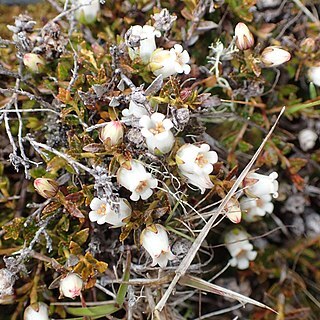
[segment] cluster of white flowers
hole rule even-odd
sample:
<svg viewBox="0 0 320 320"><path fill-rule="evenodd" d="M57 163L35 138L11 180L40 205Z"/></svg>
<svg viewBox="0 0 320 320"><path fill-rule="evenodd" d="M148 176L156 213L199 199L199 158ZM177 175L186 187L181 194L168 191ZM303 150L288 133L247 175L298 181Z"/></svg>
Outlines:
<svg viewBox="0 0 320 320"><path fill-rule="evenodd" d="M232 257L229 261L231 266L236 267L241 270L247 269L249 266L249 262L254 260L257 256L257 252L253 250L253 246L248 240L248 234L236 228L227 233L225 236L225 243L227 248L229 252Z"/></svg>
<svg viewBox="0 0 320 320"><path fill-rule="evenodd" d="M240 199L240 206L241 210L246 212L244 217L247 222L255 221L257 217L261 217L266 215L266 213L272 213L274 206L272 202L272 198L278 197L278 183L277 179L278 175L276 172L272 172L269 176L259 174L254 172L250 172L243 181L244 191L247 195Z"/></svg>
<svg viewBox="0 0 320 320"><path fill-rule="evenodd" d="M140 58L143 64L147 65L150 70L157 76L161 74L163 78L166 78L176 74L182 73L189 74L191 69L189 64L190 58L188 53L180 44L176 44L169 51L162 48L156 48L155 37L161 37L161 32L154 27L149 25L140 26L136 25L129 29L126 35L126 42L129 48L129 55L132 60Z"/></svg>

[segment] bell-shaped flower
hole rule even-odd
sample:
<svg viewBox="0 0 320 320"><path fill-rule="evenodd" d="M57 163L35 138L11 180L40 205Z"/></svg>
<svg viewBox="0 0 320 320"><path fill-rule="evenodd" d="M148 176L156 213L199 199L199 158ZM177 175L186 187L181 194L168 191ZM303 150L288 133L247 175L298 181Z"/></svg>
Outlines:
<svg viewBox="0 0 320 320"><path fill-rule="evenodd" d="M100 0L78 0L76 3L77 6L81 6L80 8L75 11L75 15L76 19L82 23L86 24L90 24L96 21L97 16L99 11L100 11Z"/></svg>
<svg viewBox="0 0 320 320"><path fill-rule="evenodd" d="M277 172L273 172L267 176L253 172L249 172L245 178L243 182L243 186L245 187L244 191L248 196L253 197L259 197L270 194L275 198L279 197L278 196L278 191L279 185L277 180L278 176Z"/></svg>
<svg viewBox="0 0 320 320"><path fill-rule="evenodd" d="M157 263L161 268L165 268L167 266L168 260L172 260L176 257L172 253L170 248L168 236L166 230L161 224L156 224L151 226L144 229L141 234L140 239L140 243L150 255L153 259L152 266L155 266Z"/></svg>
<svg viewBox="0 0 320 320"><path fill-rule="evenodd" d="M273 212L274 206L272 202L272 197L270 194L266 194L264 195L263 195L258 198L247 197L245 196L240 199L240 206L242 211L246 212L245 216L244 214L244 219L249 222L251 222L256 221L258 217L266 216L266 212L267 213L271 214Z"/></svg>
<svg viewBox="0 0 320 320"><path fill-rule="evenodd" d="M171 133L171 128L173 128L173 124L170 119L165 119L165 115L160 113L155 113L150 116L152 117L146 116L142 116L139 123L142 128L141 131L142 135L146 138L146 141L149 151L154 154L164 154L170 152L174 144L175 140L172 131Z"/></svg>
<svg viewBox="0 0 320 320"><path fill-rule="evenodd" d="M80 276L74 273L69 273L68 275L61 280L60 281L60 288L59 286L60 294L63 296L74 299L75 298L80 295L83 288L84 283Z"/></svg>
<svg viewBox="0 0 320 320"><path fill-rule="evenodd" d="M309 78L316 86L320 86L320 66L314 66L310 68L309 67L308 74Z"/></svg>
<svg viewBox="0 0 320 320"><path fill-rule="evenodd" d="M32 306L30 305L25 309L24 314L24 320L49 320L48 307L45 303L41 302L38 302L38 306Z"/></svg>
<svg viewBox="0 0 320 320"><path fill-rule="evenodd" d="M254 39L253 35L250 31L246 24L239 22L236 26L235 28L236 44L239 50L246 50L250 48L254 45Z"/></svg>
<svg viewBox="0 0 320 320"><path fill-rule="evenodd" d="M261 54L260 58L266 67L273 67L278 66L290 60L291 58L291 54L287 51L279 47L275 46L271 46L266 48L265 48Z"/></svg>
<svg viewBox="0 0 320 320"><path fill-rule="evenodd" d="M37 192L43 197L47 199L54 197L57 194L59 187L58 183L54 180L49 178L36 178L34 182L34 187Z"/></svg>
<svg viewBox="0 0 320 320"><path fill-rule="evenodd" d="M227 248L232 258L229 261L230 265L237 268L241 270L247 269L249 266L249 262L254 260L257 256L257 252L253 250L253 246L248 240L248 235L244 232L238 229L234 229L226 234L225 239L226 248Z"/></svg>
<svg viewBox="0 0 320 320"><path fill-rule="evenodd" d="M99 137L102 142L110 146L115 146L121 143L123 139L124 134L124 130L123 126L120 121L109 121L108 124L101 129Z"/></svg>
<svg viewBox="0 0 320 320"><path fill-rule="evenodd" d="M131 100L129 104L129 108L127 108L122 111L122 115L123 115L125 119L129 119L133 117L136 118L140 119L141 117L145 115L149 115L149 113L147 109L141 104L138 104L132 100Z"/></svg>
<svg viewBox="0 0 320 320"><path fill-rule="evenodd" d="M228 203L225 208L224 212L229 220L234 223L240 223L242 215L242 214L239 203L236 199L230 199Z"/></svg>
<svg viewBox="0 0 320 320"><path fill-rule="evenodd" d="M149 62L151 55L154 51L156 47L155 37L160 37L162 33L158 30L156 30L153 26L147 25L142 26L138 25L134 25L128 30L126 34L126 43L128 47L129 53L130 58L133 60L138 57L140 57L143 63L146 64Z"/></svg>
<svg viewBox="0 0 320 320"><path fill-rule="evenodd" d="M154 51L151 57L149 65L150 70L157 76L162 75L163 78L166 78L177 73L182 73L189 74L191 69L188 63L190 61L190 57L187 51L182 49L184 48L181 45L177 44L169 50L164 50L162 47Z"/></svg>
<svg viewBox="0 0 320 320"><path fill-rule="evenodd" d="M306 128L299 132L298 137L299 142L300 146L303 151L307 151L314 148L315 145L318 138L318 136L316 132L310 129Z"/></svg>
<svg viewBox="0 0 320 320"><path fill-rule="evenodd" d="M218 161L218 157L216 151L210 151L210 146L207 144L203 144L199 147L191 144L185 144L178 150L176 156L176 160L180 173L187 178L187 182L197 187L201 190L201 194L205 192L205 189L209 189L213 187L213 184L210 179L209 175L213 170L213 164Z"/></svg>
<svg viewBox="0 0 320 320"><path fill-rule="evenodd" d="M127 189L132 192L130 199L134 201L138 201L140 199L145 200L149 198L153 193L153 189L157 187L158 183L157 179L153 178L151 174L147 172L145 167L137 160L130 160L130 168L122 167L121 166L117 173L117 177L118 183Z"/></svg>
<svg viewBox="0 0 320 320"><path fill-rule="evenodd" d="M90 204L91 211L89 213L89 217L90 221L95 222L100 225L106 223L110 224L115 227L120 227L126 224L123 221L131 215L132 210L130 206L125 199L120 199L119 207L119 211L117 212L114 210L105 198L100 199L94 197Z"/></svg>

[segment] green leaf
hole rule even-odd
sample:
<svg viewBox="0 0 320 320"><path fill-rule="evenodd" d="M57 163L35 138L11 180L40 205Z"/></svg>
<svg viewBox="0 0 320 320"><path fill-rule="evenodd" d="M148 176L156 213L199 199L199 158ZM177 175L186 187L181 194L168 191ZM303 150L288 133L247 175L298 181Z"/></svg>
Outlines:
<svg viewBox="0 0 320 320"><path fill-rule="evenodd" d="M116 300L119 305L122 306L124 302L128 287L128 284L126 283L121 283L121 284L117 293ZM130 273L131 257L130 253L128 251L127 256L126 266L123 277L123 282L128 282L130 277Z"/></svg>
<svg viewBox="0 0 320 320"><path fill-rule="evenodd" d="M89 234L89 228L85 228L87 229L84 229L76 233L73 237L73 241L77 243L77 244L81 246L82 245L87 241Z"/></svg>
<svg viewBox="0 0 320 320"><path fill-rule="evenodd" d="M115 302L114 303L106 305L93 307L83 307L79 308L75 307L69 307L67 308L67 312L72 315L79 316L103 316L111 314L119 310L121 310Z"/></svg>

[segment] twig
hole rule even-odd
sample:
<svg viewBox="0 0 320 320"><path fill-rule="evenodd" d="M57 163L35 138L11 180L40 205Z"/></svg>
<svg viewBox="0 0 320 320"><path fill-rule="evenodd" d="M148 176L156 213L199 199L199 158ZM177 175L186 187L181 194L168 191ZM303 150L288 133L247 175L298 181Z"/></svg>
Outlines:
<svg viewBox="0 0 320 320"><path fill-rule="evenodd" d="M218 208L213 214L209 221L203 228L194 242L188 253L182 261L175 273L176 274L170 285L161 299L156 306L154 312L156 317L163 308L165 306L166 302L174 289L181 276L183 276L192 262L200 247L202 243L205 239L215 221L224 209L233 195L236 191L251 168L264 147L265 144L269 139L285 109L285 107L283 107L275 123L272 127L260 146L250 161L245 168L241 173L228 193Z"/></svg>

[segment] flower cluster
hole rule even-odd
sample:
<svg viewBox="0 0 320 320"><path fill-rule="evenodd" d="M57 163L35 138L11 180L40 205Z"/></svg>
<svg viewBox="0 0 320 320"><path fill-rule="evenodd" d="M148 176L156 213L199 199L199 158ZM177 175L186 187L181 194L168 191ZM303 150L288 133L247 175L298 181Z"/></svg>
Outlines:
<svg viewBox="0 0 320 320"><path fill-rule="evenodd" d="M254 260L257 256L257 252L253 250L253 246L248 240L248 234L243 231L239 229L234 229L230 231L225 235L225 240L226 246L229 252L232 257L229 261L231 266L236 267L241 270L249 268L249 262Z"/></svg>
<svg viewBox="0 0 320 320"><path fill-rule="evenodd" d="M140 58L142 63L148 66L149 69L157 76L162 75L163 79L173 75L182 73L189 74L191 69L189 64L190 58L188 53L180 44L176 44L169 51L162 48L156 48L155 37L161 37L161 32L154 27L149 25L140 26L138 25L134 25L126 32L126 43L129 49L129 55L132 60Z"/></svg>

